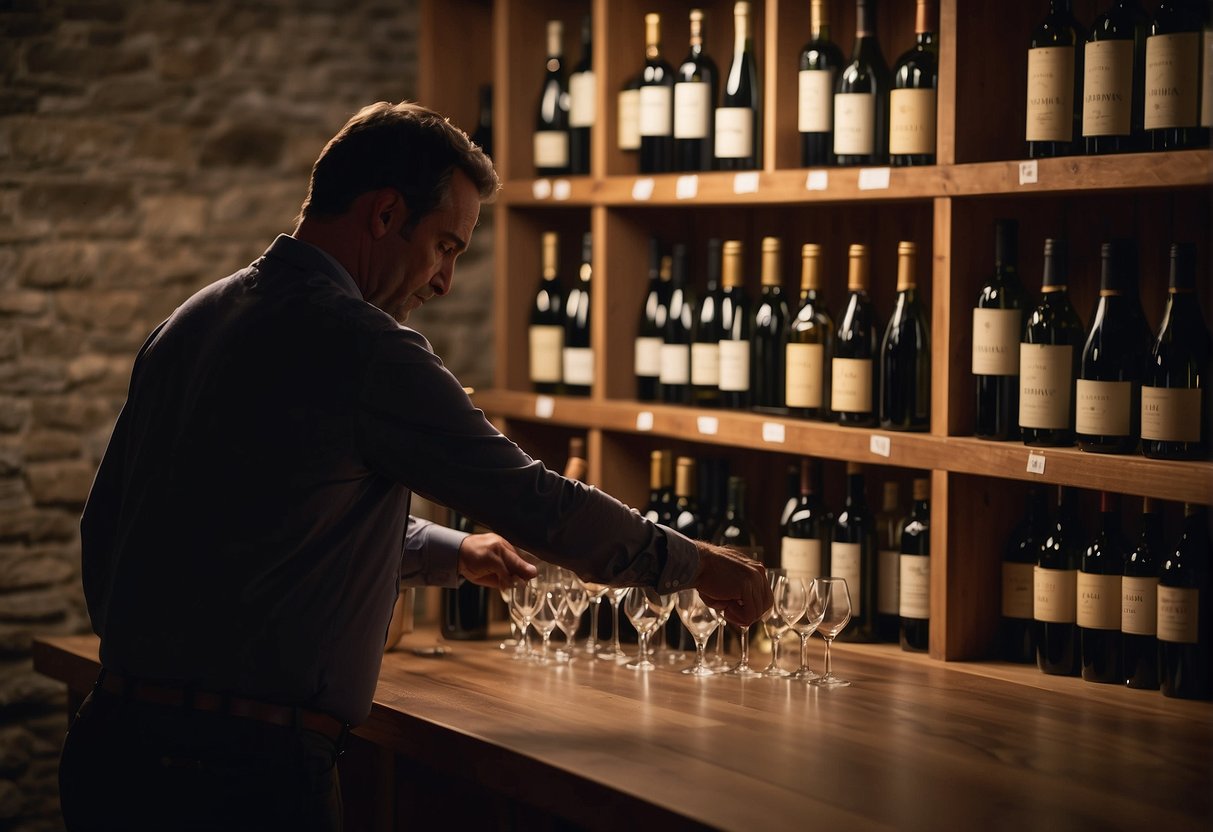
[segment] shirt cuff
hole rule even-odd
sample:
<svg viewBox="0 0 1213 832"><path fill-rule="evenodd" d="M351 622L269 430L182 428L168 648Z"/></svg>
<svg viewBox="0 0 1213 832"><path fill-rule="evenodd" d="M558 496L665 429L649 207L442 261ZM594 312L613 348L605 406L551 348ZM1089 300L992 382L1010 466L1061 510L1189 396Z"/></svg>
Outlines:
<svg viewBox="0 0 1213 832"><path fill-rule="evenodd" d="M659 526L666 539L666 553L665 566L658 578L656 589L661 594L668 594L691 588L698 572L700 555L698 549L690 539L678 532L665 526Z"/></svg>
<svg viewBox="0 0 1213 832"><path fill-rule="evenodd" d="M467 534L434 523L422 522L415 526L406 543L400 582L402 586L433 586L454 588L459 585L460 579L458 571L459 549Z"/></svg>

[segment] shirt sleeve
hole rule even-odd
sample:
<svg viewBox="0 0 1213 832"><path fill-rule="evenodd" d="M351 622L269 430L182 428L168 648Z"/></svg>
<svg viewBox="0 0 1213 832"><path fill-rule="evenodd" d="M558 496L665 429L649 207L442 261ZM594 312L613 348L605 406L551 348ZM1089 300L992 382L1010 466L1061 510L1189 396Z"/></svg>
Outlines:
<svg viewBox="0 0 1213 832"><path fill-rule="evenodd" d="M420 586L436 586L453 588L459 585L458 564L458 554L462 541L469 535L410 515L407 525L400 577L401 587Z"/></svg>

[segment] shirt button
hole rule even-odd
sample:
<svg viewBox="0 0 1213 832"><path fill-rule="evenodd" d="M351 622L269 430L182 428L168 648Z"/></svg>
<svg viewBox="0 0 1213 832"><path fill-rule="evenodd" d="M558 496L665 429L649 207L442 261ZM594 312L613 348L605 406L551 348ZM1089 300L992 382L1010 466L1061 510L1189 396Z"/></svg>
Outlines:
<svg viewBox="0 0 1213 832"><path fill-rule="evenodd" d="M671 581L671 586L675 588L679 586L679 581L675 580Z"/></svg>

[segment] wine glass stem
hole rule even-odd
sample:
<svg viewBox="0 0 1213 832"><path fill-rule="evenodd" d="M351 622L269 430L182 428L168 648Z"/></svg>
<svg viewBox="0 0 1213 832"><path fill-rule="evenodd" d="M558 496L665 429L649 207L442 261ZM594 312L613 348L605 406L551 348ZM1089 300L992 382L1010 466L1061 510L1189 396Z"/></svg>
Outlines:
<svg viewBox="0 0 1213 832"><path fill-rule="evenodd" d="M740 644L741 653L740 662L740 667L748 667L748 640L749 626L745 626L740 628L741 635Z"/></svg>
<svg viewBox="0 0 1213 832"><path fill-rule="evenodd" d="M808 636L804 634L799 634L800 640L800 664L799 671L804 672L808 670L808 651L807 647L808 641Z"/></svg>
<svg viewBox="0 0 1213 832"><path fill-rule="evenodd" d="M772 634L771 638L772 650L772 659L771 663L773 669L778 670L779 668L780 644L780 638L778 635Z"/></svg>
<svg viewBox="0 0 1213 832"><path fill-rule="evenodd" d="M551 634L550 630L543 633L542 650L542 657L545 661L548 658L550 638Z"/></svg>
<svg viewBox="0 0 1213 832"><path fill-rule="evenodd" d="M612 628L613 632L612 645L612 652L618 654L622 652L620 636L620 628L619 601L612 597L611 601L612 607Z"/></svg>
<svg viewBox="0 0 1213 832"><path fill-rule="evenodd" d="M695 642L697 654L696 659L695 669L699 670L705 667L706 663L705 657L706 649L706 639L696 639Z"/></svg>
<svg viewBox="0 0 1213 832"><path fill-rule="evenodd" d="M832 673L831 652L831 646L832 638L827 637L825 640L825 676L830 677Z"/></svg>
<svg viewBox="0 0 1213 832"><path fill-rule="evenodd" d="M591 611L591 619L589 641L587 648L597 648L599 625L598 619L599 607L602 599L597 599L593 601Z"/></svg>
<svg viewBox="0 0 1213 832"><path fill-rule="evenodd" d="M646 632L638 633L639 645L639 652L638 661L643 664L646 661L648 653L648 643L649 635L647 631Z"/></svg>
<svg viewBox="0 0 1213 832"><path fill-rule="evenodd" d="M723 622L718 626L715 653L717 664L722 664L724 662L723 643L725 635L725 628Z"/></svg>

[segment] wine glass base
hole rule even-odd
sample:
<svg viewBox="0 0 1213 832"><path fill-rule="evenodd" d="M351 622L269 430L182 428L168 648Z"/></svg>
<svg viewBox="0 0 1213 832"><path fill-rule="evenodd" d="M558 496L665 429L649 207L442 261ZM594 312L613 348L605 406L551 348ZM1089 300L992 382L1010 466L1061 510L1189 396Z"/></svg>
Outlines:
<svg viewBox="0 0 1213 832"><path fill-rule="evenodd" d="M696 665L685 668L680 671L681 674L702 677L717 675L717 672L706 665Z"/></svg>
<svg viewBox="0 0 1213 832"><path fill-rule="evenodd" d="M748 665L739 664L724 672L725 675L735 676L745 678L752 678L759 677L763 674Z"/></svg>
<svg viewBox="0 0 1213 832"><path fill-rule="evenodd" d="M823 677L816 672L806 668L805 670L799 670L795 673L791 675L791 681L796 681L806 683L815 683Z"/></svg>
<svg viewBox="0 0 1213 832"><path fill-rule="evenodd" d="M761 675L768 678L786 678L792 676L792 673L782 668L775 668L773 669L767 669L762 672Z"/></svg>
<svg viewBox="0 0 1213 832"><path fill-rule="evenodd" d="M636 660L623 665L630 670L643 671L650 671L656 669L656 665L652 662L647 660Z"/></svg>
<svg viewBox="0 0 1213 832"><path fill-rule="evenodd" d="M619 662L624 661L631 657L621 650L609 650L609 649L598 653L597 658L601 660Z"/></svg>
<svg viewBox="0 0 1213 832"><path fill-rule="evenodd" d="M851 687L852 683L848 680L842 679L832 674L822 677L813 683L820 687L829 688Z"/></svg>

